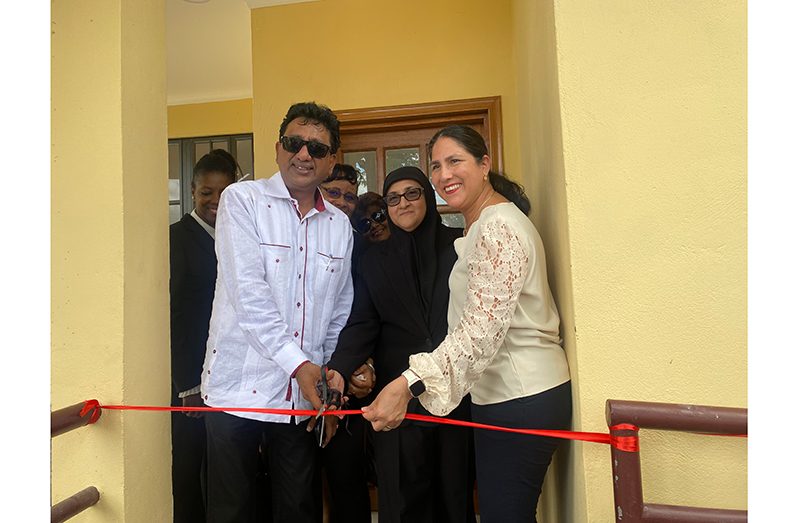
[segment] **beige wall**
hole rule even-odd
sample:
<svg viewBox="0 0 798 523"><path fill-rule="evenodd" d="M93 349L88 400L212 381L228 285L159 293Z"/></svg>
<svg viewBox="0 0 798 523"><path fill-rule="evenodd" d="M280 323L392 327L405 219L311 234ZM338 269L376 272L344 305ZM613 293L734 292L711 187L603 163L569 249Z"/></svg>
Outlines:
<svg viewBox="0 0 798 523"><path fill-rule="evenodd" d="M526 182L534 189L535 219L543 233L565 329L564 336L575 385L575 429L604 430L604 400L611 398L747 407L746 216L746 2L567 2L553 0L531 6L519 0L514 5L517 14L530 18L531 27L516 19L517 41L528 50L519 53L519 102L522 143L529 143L529 157L522 159ZM644 489L646 501L727 508L747 507L746 440L645 431L641 433ZM613 516L609 453L604 446L575 444L563 461L574 487L564 502L574 510L573 521L611 521Z"/></svg>
<svg viewBox="0 0 798 523"><path fill-rule="evenodd" d="M550 283L561 317L561 334L571 370L574 405L573 421L575 430L604 431L604 426L581 427L581 405L579 401L579 373L575 339L573 294L568 223L567 194L562 149L563 145L559 106L559 91L553 2L549 0L534 1L514 0L512 14L519 110L519 141L521 145L521 180L532 203L531 217L544 242ZM539 508L539 519L548 523L563 522L599 521L586 518L586 490L582 457L582 443L563 442L547 475Z"/></svg>
<svg viewBox="0 0 798 523"><path fill-rule="evenodd" d="M51 404L55 410L93 397L106 404L169 404L167 192L164 13L164 0L96 0L84 2L52 2L52 102L51 259L52 297ZM79 517L84 521L166 521L171 520L169 414L105 412L98 423L55 438L52 443L52 499L55 503L93 484L101 493L100 503Z"/></svg>
<svg viewBox="0 0 798 523"><path fill-rule="evenodd" d="M168 106L168 138L184 138L249 133L253 131L252 110L252 98L245 99L191 104L175 105Z"/></svg>
<svg viewBox="0 0 798 523"><path fill-rule="evenodd" d="M291 103L314 100L337 110L471 98L498 95L502 96L505 168L512 177L518 173L520 154L517 139L518 118L512 57L510 0L486 2L482 0L437 1L415 0L326 0L315 2L257 9L252 11L254 127L256 172L267 177L276 171L274 146L282 119ZM297 26L307 29L298 35ZM315 23L325 27L310 29Z"/></svg>

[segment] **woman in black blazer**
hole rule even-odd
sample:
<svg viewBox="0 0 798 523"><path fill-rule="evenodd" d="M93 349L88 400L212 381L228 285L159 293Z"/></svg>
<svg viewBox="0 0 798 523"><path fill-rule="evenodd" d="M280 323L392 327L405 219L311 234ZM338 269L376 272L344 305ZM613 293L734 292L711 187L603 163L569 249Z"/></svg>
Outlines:
<svg viewBox="0 0 798 523"><path fill-rule="evenodd" d="M392 233L388 240L371 246L360 257L355 275L353 307L347 324L340 334L336 350L328 365L342 376L350 376L369 356L373 357L377 377L375 391L379 391L408 368L408 357L415 352L433 350L447 335L448 277L456 258L452 242L462 235L462 230L445 227L437 210L432 186L422 171L414 167L402 167L390 173L385 180L383 194L387 204ZM471 429L409 421L405 420L396 430L374 433L380 522L455 522L474 521L471 433ZM449 417L470 419L470 401L467 397ZM416 400L412 400L408 412L428 414Z"/></svg>
<svg viewBox="0 0 798 523"><path fill-rule="evenodd" d="M194 168L192 182L192 196L195 208L170 227L170 299L172 398L172 406L204 406L199 393L200 379L204 358L216 280L216 260L214 240L214 230L220 194L227 186L235 181L238 167L234 158L224 150L216 149L203 156ZM174 522L196 522L205 520L204 484L205 426L200 413L186 413L172 412L172 469L174 516Z"/></svg>

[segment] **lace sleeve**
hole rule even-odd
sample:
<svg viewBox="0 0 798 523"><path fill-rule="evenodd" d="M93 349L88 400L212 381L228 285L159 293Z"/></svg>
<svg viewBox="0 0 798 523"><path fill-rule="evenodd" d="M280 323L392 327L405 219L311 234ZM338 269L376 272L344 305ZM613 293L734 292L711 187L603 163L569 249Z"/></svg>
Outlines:
<svg viewBox="0 0 798 523"><path fill-rule="evenodd" d="M511 226L502 221L488 221L479 229L479 237L473 250L467 257L467 295L460 322L433 352L411 355L410 367L424 382L426 390L419 398L423 406L433 414L443 416L453 410L470 390L490 363L503 342L516 308L520 293L529 270L529 254Z"/></svg>

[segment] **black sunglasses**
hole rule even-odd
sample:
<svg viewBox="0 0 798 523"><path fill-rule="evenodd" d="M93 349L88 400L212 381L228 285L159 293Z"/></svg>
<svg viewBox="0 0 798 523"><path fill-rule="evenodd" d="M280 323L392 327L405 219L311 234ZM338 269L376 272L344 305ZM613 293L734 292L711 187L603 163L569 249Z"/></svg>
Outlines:
<svg viewBox="0 0 798 523"><path fill-rule="evenodd" d="M383 210L379 210L372 213L371 218L363 218L357 221L355 228L357 232L363 235L367 234L371 229L373 223L382 223L386 221L387 217L387 213Z"/></svg>
<svg viewBox="0 0 798 523"><path fill-rule="evenodd" d="M301 150L303 146L307 146L308 153L314 158L320 159L325 157L330 153L331 147L328 145L315 141L306 141L299 137L295 136L280 136L280 142L284 150L290 153L295 154Z"/></svg>
<svg viewBox="0 0 798 523"><path fill-rule="evenodd" d="M423 192L423 187L414 187L407 189L403 194L390 193L383 198L388 206L394 206L398 205L403 197L408 201L413 201L418 200L421 196Z"/></svg>
<svg viewBox="0 0 798 523"><path fill-rule="evenodd" d="M356 204L358 200L358 196L351 192L347 192L345 193L335 187L329 188L319 185L331 198L336 199L343 197L345 201L349 203Z"/></svg>

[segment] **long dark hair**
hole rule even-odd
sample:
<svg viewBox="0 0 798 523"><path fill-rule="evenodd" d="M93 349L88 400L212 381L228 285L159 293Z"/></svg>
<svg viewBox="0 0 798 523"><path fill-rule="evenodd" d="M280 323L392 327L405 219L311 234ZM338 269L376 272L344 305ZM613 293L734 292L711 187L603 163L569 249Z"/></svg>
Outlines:
<svg viewBox="0 0 798 523"><path fill-rule="evenodd" d="M488 154L487 146L482 135L472 128L464 125L450 125L440 130L433 136L428 145L429 156L431 156L433 146L439 138L446 137L455 141L478 161ZM524 191L523 186L492 170L489 173L489 180L494 190L516 205L527 217L531 210L531 204Z"/></svg>

